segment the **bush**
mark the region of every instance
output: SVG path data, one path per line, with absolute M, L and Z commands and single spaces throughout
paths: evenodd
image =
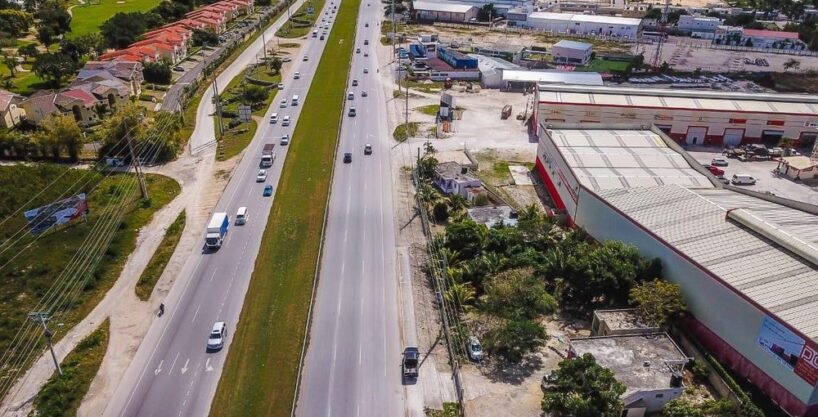
M 228 123 L 228 128 L 232 129 L 240 125 L 241 125 L 242 121 L 240 119 L 236 118 L 232 118 Z
M 449 215 L 447 203 L 443 202 L 436 202 L 433 208 L 433 214 L 436 221 L 440 222 L 444 222 L 448 219 Z
M 146 82 L 162 84 L 169 84 L 172 79 L 172 74 L 170 64 L 163 62 L 160 63 L 156 62 L 151 63 L 145 63 L 143 67 L 143 75 Z

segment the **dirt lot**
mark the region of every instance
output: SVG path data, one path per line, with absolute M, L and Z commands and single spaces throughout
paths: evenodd
M 735 159 L 729 159 L 729 166 L 721 167 L 725 172 L 725 177 L 729 178 L 733 175 L 738 173 L 749 174 L 758 179 L 757 185 L 741 186 L 754 191 L 763 192 L 770 192 L 781 197 L 818 205 L 818 186 L 811 187 L 800 183 L 796 183 L 788 179 L 773 175 L 772 171 L 779 165 L 774 161 L 741 162 Z M 720 149 L 688 150 L 690 155 L 703 164 L 709 164 L 713 157 L 723 157 Z

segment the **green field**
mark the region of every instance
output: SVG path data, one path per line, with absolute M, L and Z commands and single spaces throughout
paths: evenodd
M 143 271 L 135 288 L 136 295 L 143 301 L 148 300 L 152 292 L 157 281 L 158 281 L 177 246 L 185 226 L 186 218 L 185 212 L 183 210 L 174 222 L 170 225 L 166 231 L 162 241 L 154 253 L 145 269 Z
M 576 71 L 589 72 L 611 72 L 624 73 L 629 64 L 628 62 L 618 61 L 613 61 L 605 60 L 597 58 L 597 59 L 592 60 L 590 64 L 586 66 L 580 66 L 576 67 Z
M 18 328 L 28 319 L 27 315 L 44 296 L 56 278 L 66 267 L 103 212 L 112 208 L 111 202 L 132 182 L 130 175 L 115 175 L 104 178 L 95 172 L 48 164 L 35 164 L 31 166 L 0 166 L 0 219 L 10 218 L 0 229 L 0 238 L 5 243 L 11 235 L 25 226 L 23 214 L 13 212 L 22 205 L 27 210 L 55 200 L 65 191 L 67 196 L 86 192 L 90 213 L 87 220 L 77 220 L 56 230 L 42 234 L 36 241 L 31 237 L 25 238 L 0 255 L 0 265 L 5 265 L 0 274 L 0 316 L 4 325 L 0 327 L 0 351 L 6 352 Z M 55 333 L 59 339 L 80 320 L 88 314 L 118 278 L 126 260 L 135 247 L 138 230 L 149 222 L 155 212 L 172 200 L 180 191 L 179 184 L 167 177 L 156 175 L 147 175 L 146 180 L 151 200 L 146 203 L 140 199 L 138 190 L 135 186 L 122 205 L 126 210 L 119 227 L 95 270 L 89 275 L 76 300 L 60 317 L 61 326 Z M 56 182 L 41 195 L 36 195 L 52 181 Z M 28 246 L 21 256 L 14 256 Z M 6 370 L 0 370 L 1 378 Z M 30 204 L 25 203 L 34 198 Z
M 72 352 L 68 354 L 61 364 L 63 376 L 59 376 L 55 373 L 42 388 L 35 398 L 33 405 L 37 416 L 71 416 L 75 415 L 95 376 L 105 355 L 109 339 L 109 320 L 106 319 L 97 329 L 79 343 Z
M 306 99 L 291 144 L 262 241 L 240 319 L 210 413 L 212 417 L 248 416 L 288 417 L 293 404 L 297 375 L 319 250 L 325 210 L 328 199 L 340 119 L 343 115 L 343 96 L 354 43 L 354 34 L 359 0 L 342 2 L 324 53 Z
M 94 0 L 92 5 L 90 1 L 86 1 L 86 5 L 76 5 L 71 10 L 72 15 L 71 26 L 71 31 L 66 35 L 70 38 L 73 38 L 98 31 L 102 24 L 116 13 L 143 12 L 150 10 L 159 4 L 161 0 Z

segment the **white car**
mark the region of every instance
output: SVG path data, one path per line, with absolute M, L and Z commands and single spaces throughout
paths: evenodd
M 281 137 L 280 141 L 280 145 L 283 146 L 287 146 L 289 143 L 290 138 L 288 134 L 285 134 Z
M 278 90 L 283 90 L 285 87 L 283 83 L 279 83 L 278 86 Z
M 468 343 L 468 355 L 471 360 L 478 362 L 482 360 L 484 356 L 483 350 L 481 345 L 479 341 L 475 336 L 470 336 Z
M 289 126 L 290 124 L 290 117 L 288 116 L 284 116 L 282 119 L 282 126 Z
M 713 158 L 711 161 L 711 165 L 714 166 L 728 166 L 729 164 L 728 160 L 724 158 Z
M 265 182 L 267 178 L 267 171 L 264 169 L 262 169 L 258 171 L 256 178 L 256 182 Z
M 226 338 L 227 334 L 226 326 L 224 322 L 215 322 L 209 335 L 207 345 L 207 350 L 210 351 L 220 350 L 224 346 L 224 342 Z
M 368 68 L 364 68 L 363 71 L 364 74 L 368 73 Z
M 308 61 L 309 57 L 308 59 L 308 56 L 305 55 L 302 60 L 303 61 Z
M 281 100 L 280 104 L 280 108 L 286 108 L 287 106 L 287 101 L 288 100 L 285 99 Z
M 296 79 L 300 79 L 300 72 L 295 72 L 294 75 L 294 77 L 292 78 Z
M 276 124 L 278 121 L 278 115 L 277 113 L 273 113 L 270 117 L 270 124 Z

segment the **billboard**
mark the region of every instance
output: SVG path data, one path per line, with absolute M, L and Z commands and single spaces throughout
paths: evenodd
M 31 230 L 31 234 L 39 234 L 46 231 L 52 227 L 65 224 L 82 216 L 88 214 L 88 205 L 86 199 L 86 194 L 82 193 L 47 205 L 24 212 L 25 218 Z
M 765 316 L 762 322 L 757 341 L 760 347 L 768 353 L 774 356 L 784 366 L 813 386 L 818 382 L 818 349 L 812 341 L 807 342 L 800 336 L 770 317 Z

